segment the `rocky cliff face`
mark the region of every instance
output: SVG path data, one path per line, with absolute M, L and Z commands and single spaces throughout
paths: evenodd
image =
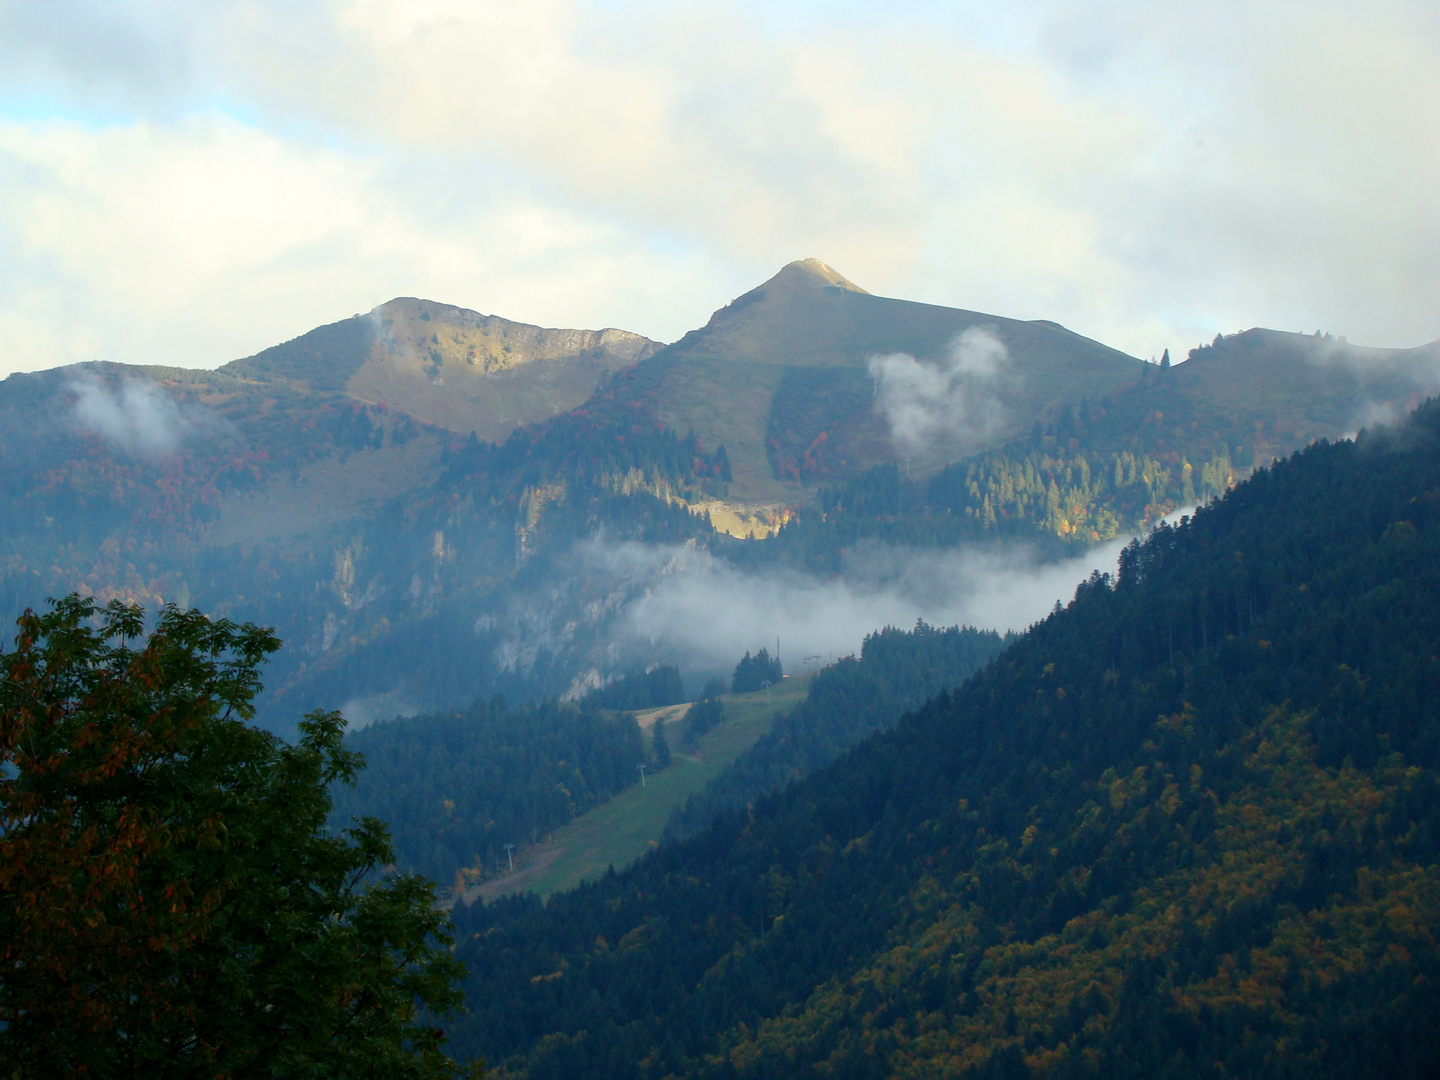
M 363 315 L 325 326 L 221 369 L 223 373 L 249 380 L 281 383 L 303 391 L 339 392 L 362 403 L 400 411 L 428 424 L 498 442 L 520 425 L 543 420 L 581 405 L 608 375 L 635 365 L 660 349 L 662 344 L 620 329 L 586 330 L 545 328 L 416 298 L 397 298 Z
M 544 328 L 424 300 L 400 298 L 378 307 L 368 315 L 372 340 L 364 361 L 344 385 L 347 393 L 358 400 L 401 410 L 429 424 L 499 442 L 518 426 L 542 420 L 580 406 L 608 375 L 632 366 L 659 350 L 660 344 L 637 334 L 611 328 L 598 331 Z
M 600 361 L 611 367 L 629 366 L 659 350 L 660 344 L 637 334 L 612 328 L 601 330 L 551 329 L 517 322 L 461 308 L 410 298 L 399 298 L 375 308 L 367 318 L 372 322 L 377 347 L 392 360 L 402 357 L 417 359 L 427 369 L 440 369 L 440 373 L 482 375 L 494 374 L 536 362 L 569 361 L 584 357 Z

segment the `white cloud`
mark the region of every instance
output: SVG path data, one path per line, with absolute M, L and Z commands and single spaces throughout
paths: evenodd
M 872 357 L 868 366 L 876 385 L 875 410 L 885 418 L 895 450 L 907 460 L 960 456 L 990 441 L 1003 426 L 1006 417 L 1000 392 L 1007 375 L 1008 350 L 991 329 L 973 326 L 955 337 L 945 357 L 937 363 L 927 363 L 902 353 Z
M 516 318 L 563 324 L 572 315 L 596 327 L 609 324 L 607 303 L 632 291 L 673 298 L 672 260 L 659 260 L 613 228 L 497 184 L 491 199 L 467 204 L 445 189 L 455 178 L 431 175 L 422 201 L 385 157 L 296 145 L 222 116 L 208 115 L 171 127 L 140 123 L 91 131 L 75 123 L 0 124 L 0 174 L 5 176 L 6 199 L 0 205 L 0 329 L 0 373 L 100 358 L 127 362 L 214 366 L 400 295 L 439 296 Z
M 0 7 L 0 103 L 30 94 L 27 117 L 4 128 L 0 326 L 20 328 L 0 367 L 83 354 L 216 362 L 405 292 L 555 324 L 614 324 L 672 338 L 792 257 L 818 255 L 872 290 L 1025 318 L 1050 318 L 1144 356 L 1252 325 L 1331 330 L 1371 344 L 1414 344 L 1440 334 L 1440 206 L 1431 179 L 1440 172 L 1440 13 L 1426 0 L 1350 4 L 1288 0 L 1161 7 L 1136 1 L 858 5 L 817 0 L 787 4 L 456 0 L 338 0 L 197 7 L 169 0 L 124 5 L 74 1 Z M 36 124 L 36 94 L 64 113 L 105 123 Z
M 919 618 L 938 626 L 969 625 L 999 630 L 1023 630 L 1049 613 L 1057 601 L 1067 602 L 1092 570 L 1114 572 L 1123 541 L 1096 546 L 1082 557 L 1044 564 L 1027 548 L 918 550 L 875 544 L 861 545 L 848 557 L 842 576 L 824 580 L 783 568 L 751 573 L 697 549 L 627 544 L 608 547 L 595 542 L 582 555 L 587 565 L 624 581 L 645 583 L 642 594 L 625 608 L 619 626 L 623 634 L 661 647 L 669 658 L 699 668 L 724 668 L 747 650 L 754 651 L 780 637 L 784 656 L 857 654 L 865 635 L 887 625 L 908 628 Z
M 195 416 L 187 414 L 152 381 L 126 378 L 117 385 L 111 385 L 92 378 L 81 378 L 72 382 L 71 389 L 75 396 L 73 418 L 81 430 L 100 437 L 117 449 L 146 457 L 161 457 L 173 454 L 185 438 L 198 426 Z

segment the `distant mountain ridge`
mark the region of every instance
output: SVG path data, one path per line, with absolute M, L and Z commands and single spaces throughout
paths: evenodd
M 479 692 L 523 698 L 634 667 L 677 662 L 664 641 L 615 649 L 627 606 L 648 587 L 644 578 L 598 572 L 576 577 L 589 541 L 696 545 L 735 566 L 787 566 L 826 576 L 843 575 L 854 542 L 918 548 L 1023 544 L 1052 557 L 1120 534 L 1226 488 L 1255 467 L 1319 438 L 1337 438 L 1440 387 L 1440 346 L 1370 351 L 1323 338 L 1255 331 L 1223 338 L 1166 371 L 1056 326 L 874 296 L 818 260 L 800 260 L 715 313 L 706 325 L 667 347 L 628 331 L 545 329 L 430 301 L 403 297 L 212 371 L 95 363 L 12 377 L 0 384 L 0 606 L 9 612 L 71 590 L 153 604 L 172 601 L 276 626 L 289 644 L 271 684 L 277 715 L 345 703 L 359 716 L 465 706 Z M 896 440 L 910 410 L 945 435 L 919 450 Z M 778 529 L 778 544 L 735 539 Z

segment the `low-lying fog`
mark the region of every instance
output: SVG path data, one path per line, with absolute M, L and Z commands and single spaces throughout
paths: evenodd
M 805 657 L 835 658 L 858 652 L 866 635 L 887 625 L 908 629 L 919 619 L 936 626 L 969 625 L 984 629 L 1021 631 L 1073 597 L 1077 585 L 1096 570 L 1113 572 L 1127 537 L 1102 544 L 1071 560 L 1041 562 L 1027 546 L 1002 550 L 910 550 L 878 544 L 859 546 L 848 556 L 842 575 L 827 580 L 785 568 L 748 572 L 693 545 L 659 546 L 593 540 L 582 546 L 579 562 L 592 577 L 628 583 L 632 596 L 613 625 L 618 638 L 690 670 L 727 670 L 743 652 L 775 647 L 777 635 L 788 670 L 799 670 Z

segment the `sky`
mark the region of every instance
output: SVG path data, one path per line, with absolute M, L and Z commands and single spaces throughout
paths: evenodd
M 211 367 L 407 294 L 549 326 L 616 326 L 671 341 L 793 259 L 817 256 L 872 292 L 1021 318 L 1046 318 L 1144 358 L 1254 326 L 1342 334 L 1355 343 L 1409 347 L 1440 337 L 1440 11 L 1434 0 L 1216 0 L 1177 2 L 750 0 L 0 0 L 0 375 L 92 359 Z

